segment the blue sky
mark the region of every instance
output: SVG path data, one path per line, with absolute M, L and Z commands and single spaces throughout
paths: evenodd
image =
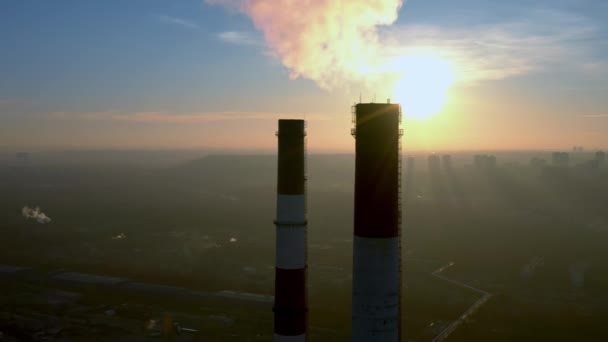
M 306 116 L 311 122 L 309 129 L 318 140 L 309 142 L 314 151 L 349 151 L 348 112 L 361 93 L 370 99 L 374 90 L 342 77 L 329 89 L 322 89 L 320 79 L 308 80 L 306 67 L 297 80 L 289 77 L 294 68 L 276 54 L 248 15 L 221 4 L 211 4 L 198 0 L 149 0 L 63 1 L 4 0 L 0 7 L 0 147 L 10 149 L 131 148 L 175 148 L 212 147 L 270 149 L 275 144 L 272 135 L 278 114 Z M 412 130 L 412 149 L 446 150 L 469 148 L 565 148 L 577 144 L 608 148 L 602 134 L 608 127 L 608 2 L 601 0 L 510 1 L 470 0 L 410 0 L 399 11 L 399 17 L 393 25 L 378 28 L 378 39 L 396 51 L 405 51 L 414 46 L 429 46 L 450 52 L 447 57 L 459 63 L 463 79 L 453 85 L 444 111 L 424 122 L 405 122 Z M 521 137 L 495 132 L 502 127 L 512 127 Z M 230 141 L 236 131 L 252 143 Z

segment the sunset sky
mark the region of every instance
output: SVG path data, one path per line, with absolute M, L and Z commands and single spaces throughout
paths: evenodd
M 4 150 L 212 148 L 259 151 L 275 149 L 276 120 L 281 117 L 308 119 L 308 147 L 314 152 L 352 152 L 355 146 L 351 135 L 351 106 L 360 100 L 384 102 L 389 98 L 402 104 L 404 114 L 405 150 L 443 151 L 469 149 L 479 150 L 570 149 L 574 144 L 592 148 L 608 148 L 608 0 L 523 0 L 501 1 L 479 0 L 411 0 L 401 4 L 396 0 L 320 0 L 300 1 L 276 0 L 142 0 L 66 1 L 3 0 L 0 6 L 0 146 Z

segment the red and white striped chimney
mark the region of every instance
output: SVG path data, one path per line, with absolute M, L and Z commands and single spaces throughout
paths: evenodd
M 401 276 L 400 221 L 401 217 L 399 192 L 400 182 L 400 106 L 396 104 L 379 104 L 372 103 L 355 105 L 355 129 L 353 133 L 356 140 L 354 234 L 353 247 L 352 341 L 360 342 L 379 341 L 400 341 L 400 302 Z
M 307 308 L 306 273 L 307 263 L 306 228 L 305 161 L 305 120 L 279 120 L 278 141 L 278 185 L 276 227 L 276 266 L 275 281 L 274 326 L 275 341 L 285 341 L 294 342 L 306 341 L 307 319 Z

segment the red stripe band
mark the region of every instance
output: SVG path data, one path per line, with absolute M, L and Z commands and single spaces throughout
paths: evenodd
M 274 322 L 274 330 L 276 334 L 287 336 L 297 336 L 305 333 L 307 324 L 306 287 L 305 289 L 306 279 L 306 269 L 300 269 L 288 270 L 276 268 L 275 287 L 275 303 L 273 309 L 275 313 Z

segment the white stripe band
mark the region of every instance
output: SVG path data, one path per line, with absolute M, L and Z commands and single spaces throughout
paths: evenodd
M 302 226 L 282 226 L 278 225 L 276 232 L 276 267 L 283 269 L 301 269 L 305 268 L 306 258 L 306 229 Z
M 274 341 L 277 342 L 304 342 L 306 339 L 306 335 L 304 334 L 296 336 L 286 336 L 275 334 L 274 337 Z
M 399 267 L 400 257 L 398 237 L 392 238 L 366 238 L 354 236 L 353 266 L 352 341 L 398 341 L 399 331 L 400 273 Z
M 290 223 L 301 224 L 305 221 L 305 195 L 286 195 L 278 194 L 277 199 L 277 224 L 282 224 L 280 223 L 286 224 Z

